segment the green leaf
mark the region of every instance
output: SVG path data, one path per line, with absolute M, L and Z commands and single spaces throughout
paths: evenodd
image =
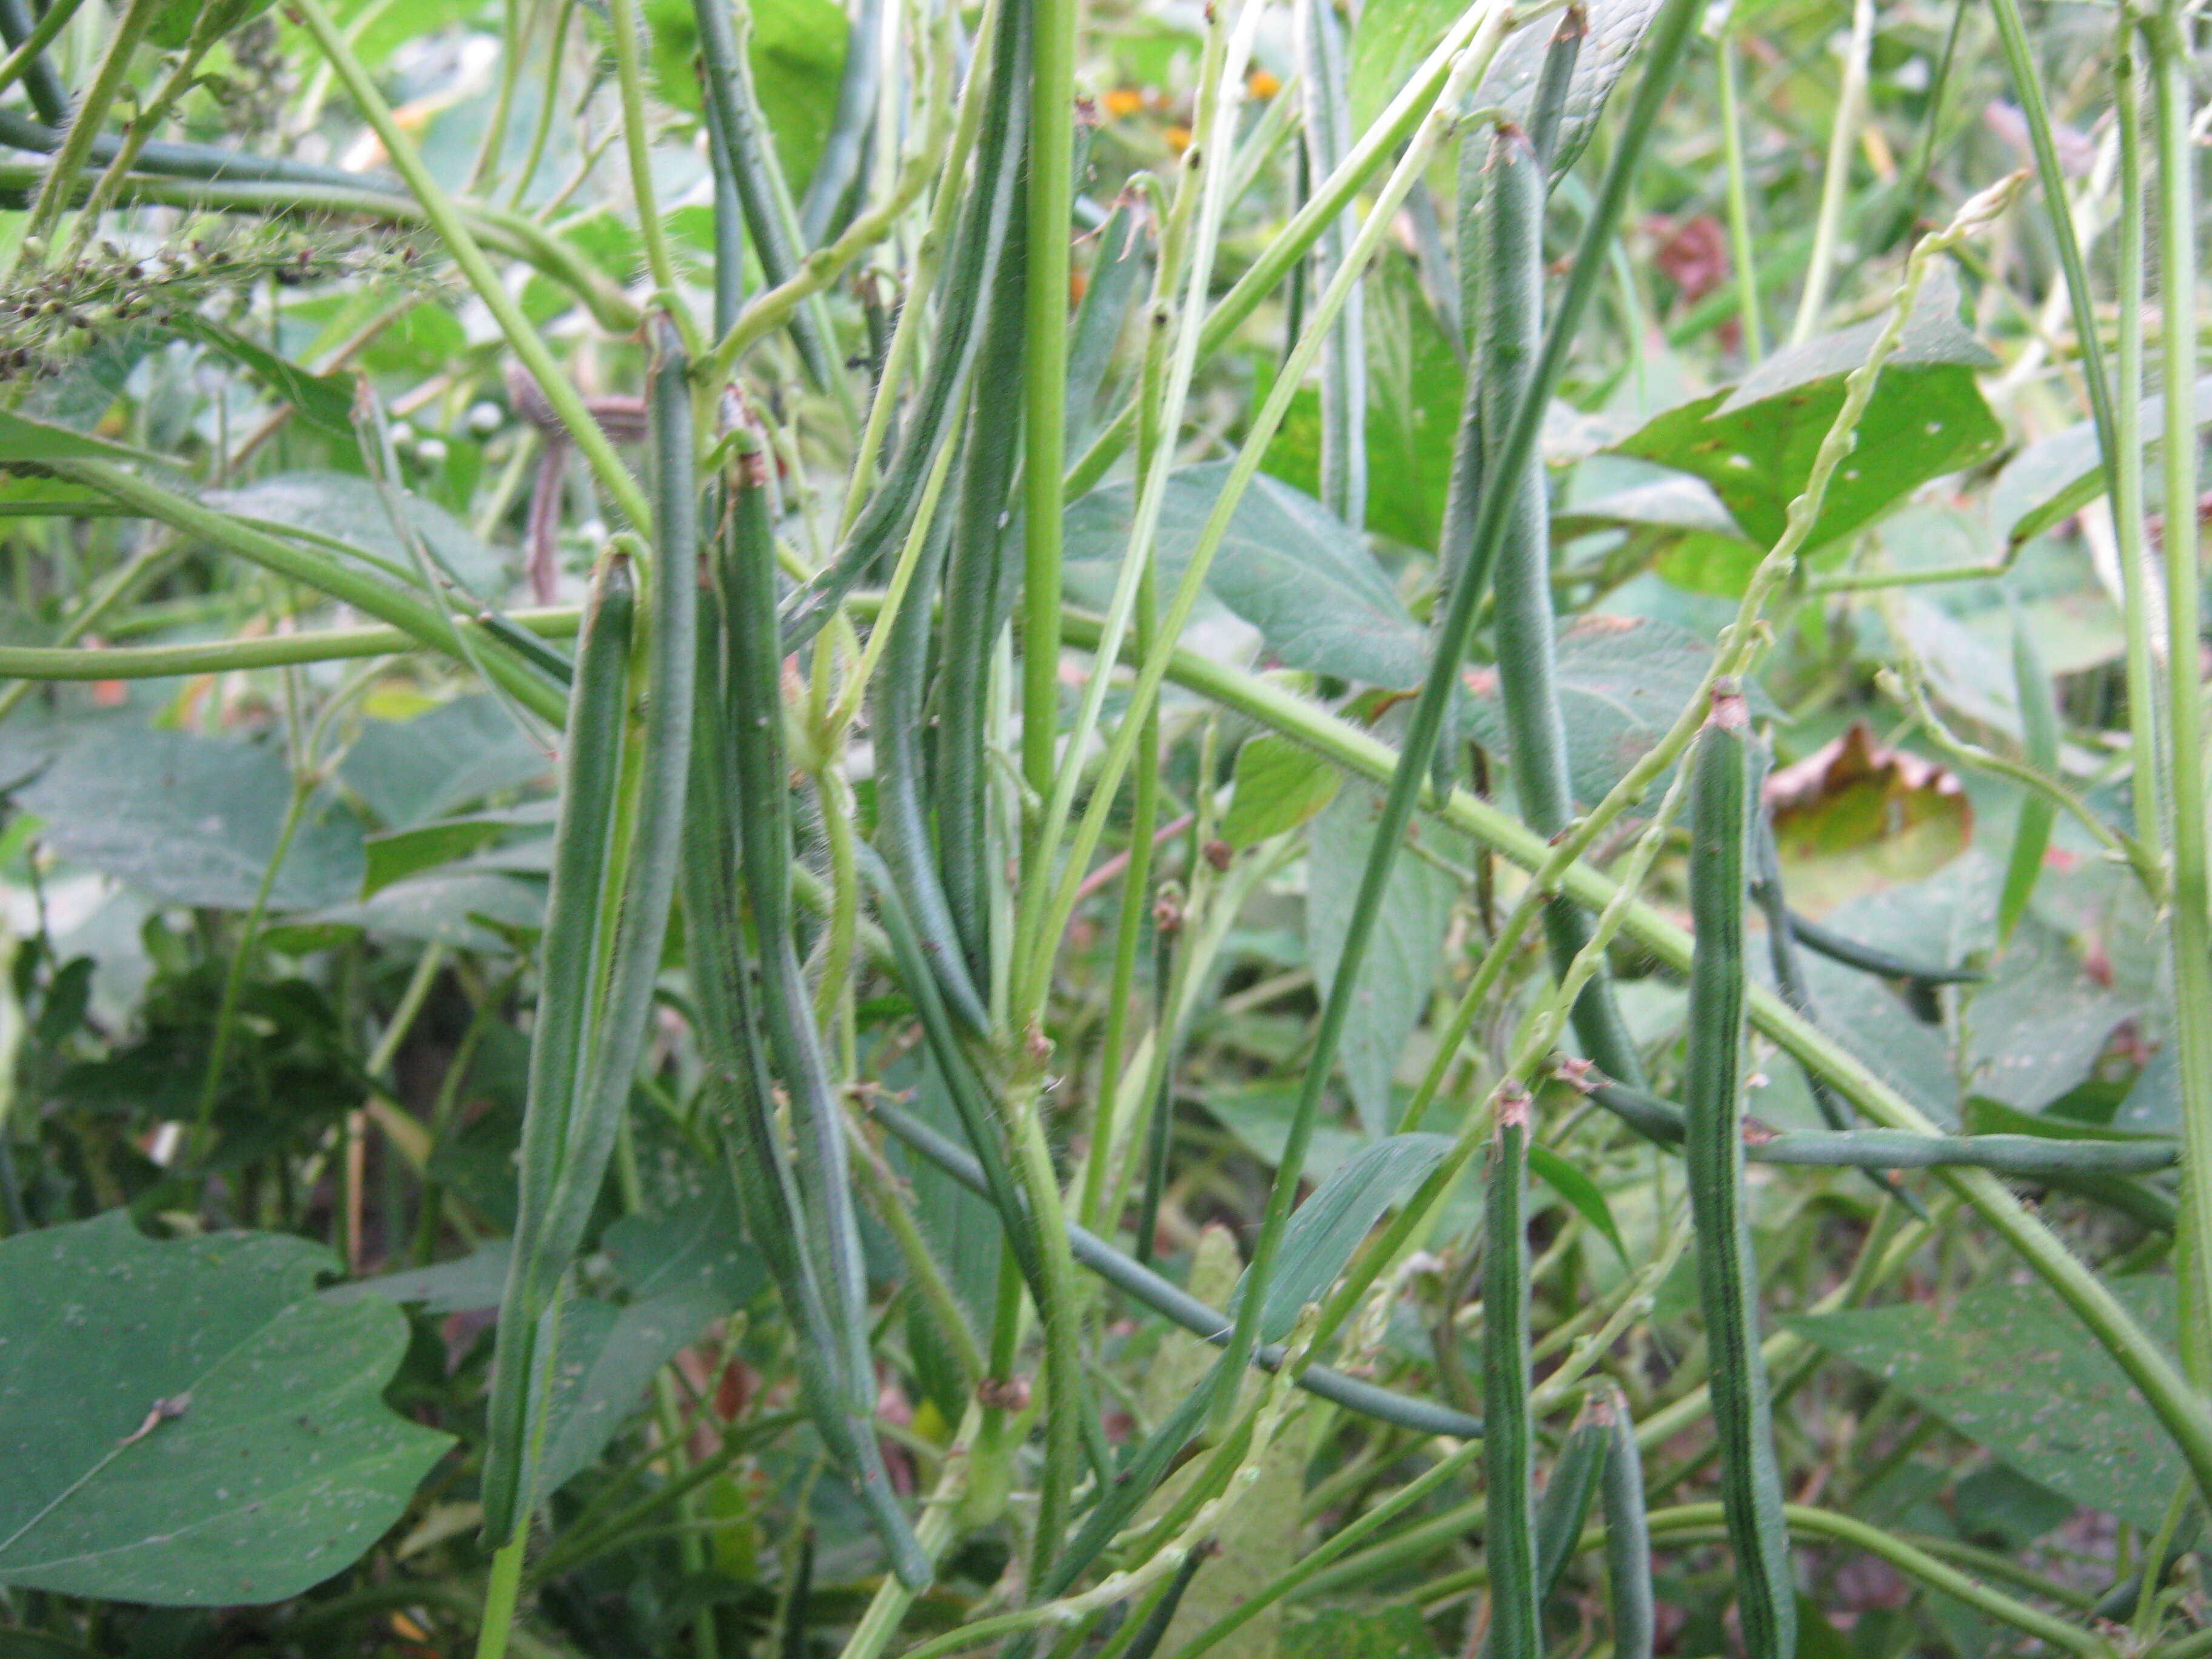
M 1328 805 L 1341 782 L 1338 770 L 1308 748 L 1279 734 L 1265 733 L 1248 739 L 1238 748 L 1235 762 L 1231 801 L 1221 824 L 1221 837 L 1233 848 L 1248 848 L 1300 826 Z
M 2117 1026 L 2143 1012 L 2139 1000 L 2094 974 L 2069 937 L 2032 915 L 2023 921 L 2008 946 L 1963 1011 L 1963 1073 L 1972 1091 L 2028 1112 L 2040 1111 L 2091 1075 Z
M 747 57 L 758 102 L 794 198 L 802 191 L 819 158 L 832 122 L 848 39 L 845 10 L 830 0 L 750 0 Z M 644 14 L 653 38 L 654 70 L 662 97 L 696 113 L 702 106 L 693 61 L 697 47 L 697 26 L 691 0 L 647 0 Z
M 1370 480 L 1364 521 L 1370 530 L 1413 548 L 1434 550 L 1449 492 L 1449 472 L 1462 401 L 1464 377 L 1460 356 L 1419 288 L 1412 259 L 1394 256 L 1375 274 L 1365 309 L 1370 392 L 1364 446 Z M 1263 472 L 1311 496 L 1317 489 L 1322 431 L 1319 390 L 1310 385 L 1298 389 L 1263 460 Z
M 2008 547 L 2015 547 L 2057 525 L 2106 494 L 2100 449 L 2094 422 L 2085 421 L 2025 447 L 2005 465 L 1990 490 L 1990 520 Z M 2139 430 L 2147 434 L 2143 447 L 2147 460 L 2160 452 L 2165 398 L 2155 395 L 2141 402 Z M 2212 422 L 2212 374 L 2198 380 L 2194 391 L 2194 418 L 2200 428 Z
M 534 934 L 542 927 L 546 896 L 546 884 L 497 872 L 447 866 L 400 880 L 365 899 L 330 905 L 294 919 L 295 927 L 309 929 L 360 930 L 373 935 L 444 945 L 453 949 L 508 955 L 517 934 Z M 283 930 L 271 929 L 271 941 L 281 941 Z
M 1375 933 L 1340 1047 L 1339 1061 L 1361 1121 L 1370 1134 L 1383 1133 L 1393 1125 L 1392 1080 L 1401 1050 L 1428 1006 L 1457 884 L 1450 875 L 1415 856 L 1395 859 L 1382 896 Z M 1311 823 L 1308 866 L 1307 937 L 1316 980 L 1324 997 L 1333 986 L 1370 848 L 1380 799 L 1371 788 L 1346 790 Z M 1449 846 L 1449 838 L 1431 823 L 1418 823 L 1407 833 L 1436 848 Z
M 1371 1612 L 1329 1607 L 1307 1623 L 1291 1626 L 1284 1632 L 1279 1652 L 1282 1659 L 1439 1659 L 1440 1652 L 1417 1607 L 1401 1604 Z
M 368 478 L 327 471 L 304 470 L 271 475 L 242 489 L 204 492 L 204 504 L 239 516 L 295 528 L 345 544 L 369 556 L 358 562 L 404 586 L 420 590 L 413 556 L 393 526 L 386 495 Z M 410 493 L 395 491 L 390 499 L 438 568 L 480 595 L 498 589 L 507 580 L 507 562 L 444 509 Z
M 609 1226 L 601 1243 L 616 1261 L 635 1297 L 652 1298 L 680 1291 L 698 1291 L 731 1311 L 747 1304 L 768 1284 L 766 1267 L 757 1251 L 742 1236 L 742 1223 L 732 1194 L 720 1190 L 680 1205 L 664 1215 L 631 1214 Z
M 68 749 L 46 773 L 17 794 L 18 804 L 47 821 L 46 839 L 62 856 L 172 903 L 239 909 L 251 907 L 276 845 L 292 791 L 290 773 L 276 747 L 167 731 L 117 730 L 100 733 Z M 281 912 L 307 909 L 349 897 L 360 889 L 364 866 L 360 824 L 328 801 L 309 807 L 270 892 L 270 908 Z
M 395 1304 L 419 1304 L 429 1313 L 447 1314 L 497 1308 L 512 1253 L 507 1241 L 499 1240 L 483 1245 L 470 1255 L 456 1260 L 331 1286 L 318 1293 L 324 1302 L 340 1305 L 376 1297 Z
M 367 720 L 339 768 L 339 781 L 358 795 L 380 823 L 391 829 L 421 826 L 486 798 L 547 780 L 553 763 L 545 750 L 519 730 L 504 705 L 489 695 L 460 696 L 406 720 Z M 532 821 L 550 825 L 552 813 L 548 810 L 532 814 Z
M 1629 1263 L 1625 1244 L 1603 1192 L 1590 1176 L 1550 1146 L 1531 1141 L 1528 1150 L 1530 1169 L 1609 1242 L 1626 1267 Z
M 1371 0 L 1361 9 L 1351 39 L 1349 80 L 1355 125 L 1362 128 L 1373 120 L 1465 8 L 1450 0 Z M 1587 7 L 1589 33 L 1581 46 L 1570 88 L 1552 169 L 1554 177 L 1566 171 L 1580 154 L 1608 95 L 1657 9 L 1657 0 L 1594 0 Z M 1502 108 L 1510 118 L 1525 125 L 1545 52 L 1558 24 L 1548 15 L 1516 29 L 1504 44 L 1467 104 L 1470 109 Z
M 1386 1212 L 1410 1194 L 1451 1149 L 1451 1136 L 1417 1133 L 1388 1136 L 1366 1146 L 1334 1172 L 1294 1212 L 1285 1233 L 1260 1322 L 1261 1340 L 1280 1341 L 1290 1334 L 1304 1306 L 1322 1297 L 1340 1273 L 1357 1246 Z M 1233 1314 L 1243 1287 L 1240 1279 L 1237 1297 L 1232 1297 L 1229 1310 Z
M 1809 478 L 1814 457 L 1844 401 L 1845 375 L 1864 363 L 1885 319 L 1876 319 L 1774 355 L 1732 390 L 1714 392 L 1661 414 L 1618 446 L 1619 451 L 1705 480 L 1753 542 L 1771 547 L 1783 533 L 1788 507 Z M 1976 374 L 1996 361 L 1959 321 L 1956 283 L 1946 275 L 1929 281 L 1858 427 L 1856 447 L 1829 486 L 1808 546 L 1815 549 L 1870 522 L 1927 481 L 1973 464 L 1997 449 L 2003 434 L 1977 386 Z
M 1557 645 L 1557 687 L 1567 737 L 1570 781 L 1578 809 L 1595 805 L 1657 741 L 1693 695 L 1711 659 L 1711 644 L 1686 629 L 1654 618 L 1586 614 L 1563 625 Z M 1467 731 L 1487 748 L 1502 755 L 1508 747 L 1501 681 L 1494 666 L 1465 672 Z M 1764 702 L 1753 689 L 1753 707 Z
M 1208 572 L 1207 591 L 1231 611 L 1259 629 L 1271 654 L 1285 665 L 1400 690 L 1418 684 L 1426 665 L 1427 638 L 1361 538 L 1313 499 L 1277 479 L 1257 476 L 1241 500 Z M 1068 507 L 1066 520 L 1066 586 L 1072 600 L 1103 610 L 1128 542 L 1135 487 L 1126 482 L 1095 489 Z M 1180 470 L 1170 477 L 1156 544 L 1159 590 L 1164 599 L 1178 586 L 1203 526 L 1229 475 L 1231 463 L 1212 463 Z
M 295 1237 L 228 1233 L 169 1244 L 143 1239 L 124 1210 L 0 1242 L 0 1581 L 66 1594 L 166 1605 L 267 1603 L 295 1595 L 347 1567 L 398 1519 L 416 1485 L 451 1441 L 392 1414 L 379 1397 L 407 1344 L 404 1318 L 381 1300 L 335 1306 L 312 1295 L 314 1277 L 337 1267 L 329 1253 Z
M 733 1306 L 709 1286 L 688 1285 L 620 1307 L 597 1299 L 572 1299 L 561 1307 L 550 1401 L 544 1405 L 544 1450 L 537 1468 L 540 1494 L 550 1494 L 597 1461 L 610 1441 L 641 1405 L 654 1374 Z M 533 1398 L 532 1416 L 536 1417 L 540 1403 Z
M 160 458 L 63 426 L 36 420 L 10 410 L 0 410 L 0 465 L 86 459 L 157 462 Z
M 185 312 L 168 319 L 164 325 L 167 332 L 194 341 L 230 359 L 260 381 L 267 390 L 295 409 L 302 418 L 349 445 L 355 437 L 351 419 L 355 381 L 349 372 L 318 375 L 286 359 L 246 336 L 197 313 Z M 186 0 L 190 9 L 198 10 L 198 0 Z
M 2082 1504 L 2106 1511 L 2147 1532 L 2155 1531 L 2186 1468 L 2140 1395 L 2103 1349 L 2085 1339 L 2080 1323 L 2048 1288 L 2036 1285 L 1984 1285 L 1943 1309 L 1920 1304 L 1788 1318 L 1783 1322 L 1832 1354 L 1850 1360 L 1899 1389 L 1965 1437 L 1990 1449 L 2029 1478 Z M 2110 1282 L 2112 1293 L 2142 1324 L 2170 1346 L 2175 1291 L 2169 1279 L 2136 1276 Z

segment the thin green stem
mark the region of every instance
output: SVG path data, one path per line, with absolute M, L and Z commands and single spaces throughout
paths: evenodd
M 2142 107 L 2144 83 L 2136 21 L 2124 9 L 2117 25 L 2115 70 L 2120 203 L 2115 230 L 2118 250 L 2116 342 L 2118 386 L 2113 400 L 2111 510 L 2122 589 L 2130 756 L 2134 763 L 2130 794 L 2136 842 L 2162 857 L 2164 844 L 2164 793 L 2161 786 L 2160 697 L 2152 612 L 2158 592 L 2146 550 L 2141 398 L 2143 381 L 2146 226 Z
M 49 165 L 46 178 L 32 206 L 21 246 L 28 256 L 33 240 L 48 235 L 70 198 L 79 173 L 93 157 L 94 144 L 116 96 L 126 85 L 133 55 L 156 14 L 161 10 L 163 0 L 130 0 L 111 36 L 92 82 L 76 103 L 60 146 Z
M 1054 787 L 1059 716 L 1059 620 L 1060 605 L 1064 480 L 1058 459 L 1066 451 L 1066 380 L 1073 183 L 1073 80 L 1077 0 L 1034 0 L 1028 185 L 1024 371 L 1024 439 L 1030 463 L 1024 470 L 1024 649 L 1022 754 L 1024 775 L 1032 791 L 1044 797 Z
M 1858 144 L 1867 106 L 1869 62 L 1875 20 L 1874 0 L 1854 0 L 1852 23 L 1837 108 L 1833 118 L 1813 244 L 1799 307 L 1788 343 L 1796 347 L 1814 337 L 1826 306 L 1850 188 L 1852 155 Z
M 1719 111 L 1727 177 L 1727 209 L 1743 351 L 1747 362 L 1755 365 L 1764 357 L 1765 348 L 1743 143 L 1741 112 L 1737 93 L 1737 52 L 1732 34 L 1724 33 L 1717 43 Z
M 516 1537 L 496 1550 L 486 1589 L 475 1659 L 502 1659 L 507 1648 L 520 1587 L 527 1534 Z
M 2166 768 L 2172 872 L 2169 934 L 2181 1080 L 2184 1161 L 2179 1350 L 2187 1376 L 2200 1392 L 2212 1388 L 2212 1307 L 2207 1306 L 2208 1252 L 2212 1252 L 2212 882 L 2208 882 L 2202 699 L 2197 443 L 2194 412 L 2197 262 L 2188 17 L 2179 0 L 2165 0 L 2146 27 L 2160 170 L 2160 283 L 2164 310 L 2161 349 L 2164 415 L 2165 595 L 2168 622 Z
M 470 285 L 496 321 L 515 356 L 536 380 L 611 500 L 640 532 L 649 532 L 653 515 L 641 488 L 520 307 L 486 258 L 462 212 L 431 174 L 416 147 L 325 9 L 321 0 L 298 0 L 297 14 L 332 67 Z
M 636 0 L 608 0 L 608 33 L 612 43 L 622 112 L 621 124 L 635 216 L 649 272 L 656 287 L 655 304 L 669 314 L 689 356 L 696 358 L 706 347 L 682 295 L 652 175 L 652 130 L 646 108 L 644 77 L 640 58 Z M 501 79 L 501 109 L 494 118 L 502 116 L 512 86 L 511 75 Z

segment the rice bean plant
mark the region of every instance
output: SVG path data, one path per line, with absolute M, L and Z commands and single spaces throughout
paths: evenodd
M 0 1654 L 1091 1659 L 2212 1655 L 2212 902 L 2203 778 L 2202 7 L 1747 0 L 456 0 L 426 10 L 368 0 L 0 0 Z

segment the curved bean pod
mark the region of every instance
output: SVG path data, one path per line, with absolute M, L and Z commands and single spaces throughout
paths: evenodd
M 1796 1590 L 1771 1428 L 1770 1394 L 1757 1332 L 1757 1279 L 1743 1195 L 1742 1077 L 1745 1000 L 1744 933 L 1751 742 L 1747 710 L 1732 683 L 1715 688 L 1711 709 L 1691 756 L 1689 885 L 1695 940 L 1689 993 L 1684 1147 L 1697 1240 L 1700 1293 L 1711 1359 L 1711 1400 L 1721 1464 L 1724 1515 L 1736 1569 L 1737 1602 L 1747 1648 L 1754 1659 L 1792 1659 L 1796 1645 Z

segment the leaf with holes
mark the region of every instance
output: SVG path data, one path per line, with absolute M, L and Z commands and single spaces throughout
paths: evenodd
M 1703 478 L 1753 542 L 1770 548 L 1782 536 L 1790 504 L 1805 487 L 1816 454 L 1844 402 L 1845 377 L 1865 362 L 1886 319 L 1875 319 L 1775 354 L 1738 384 L 1663 412 L 1617 446 L 1620 452 Z M 1998 448 L 2003 432 L 1977 386 L 1977 374 L 1996 362 L 1959 320 L 1956 282 L 1941 273 L 1928 282 L 1857 428 L 1856 447 L 1830 483 L 1807 548 L 1816 548 L 1870 523 L 1929 480 L 1971 466 Z
M 416 1486 L 451 1441 L 393 1414 L 379 1397 L 407 1345 L 404 1317 L 381 1299 L 337 1305 L 313 1296 L 313 1279 L 337 1265 L 326 1251 L 300 1238 L 269 1233 L 221 1234 L 171 1244 L 146 1240 L 122 1211 L 0 1241 L 0 1279 L 9 1289 L 0 1311 L 0 1582 L 65 1594 L 168 1605 L 267 1603 L 296 1595 L 348 1566 L 398 1519 Z

